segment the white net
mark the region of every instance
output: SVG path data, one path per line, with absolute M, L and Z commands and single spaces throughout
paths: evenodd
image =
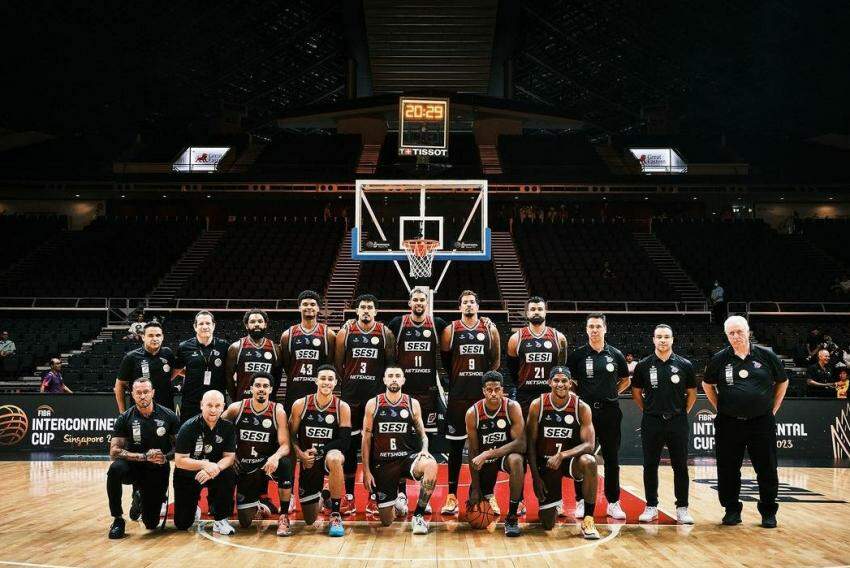
M 439 241 L 427 239 L 413 239 L 403 241 L 403 245 L 409 264 L 409 274 L 411 278 L 427 278 L 431 276 L 432 272 L 432 264 L 436 251 L 439 247 Z

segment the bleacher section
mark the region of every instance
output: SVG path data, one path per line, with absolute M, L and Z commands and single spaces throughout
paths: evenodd
M 0 296 L 53 297 L 139 297 L 149 291 L 197 236 L 202 228 L 197 222 L 185 220 L 150 220 L 100 217 L 81 231 L 61 232 L 51 239 L 49 247 L 36 250 L 30 264 L 23 270 L 10 275 L 0 283 Z
M 452 305 L 456 307 L 461 291 L 468 289 L 477 292 L 482 303 L 486 301 L 498 301 L 500 297 L 492 262 L 453 262 L 449 268 L 437 294 L 438 306 Z M 370 293 L 381 299 L 406 300 L 408 296 L 397 270 L 392 262 L 380 261 L 365 261 L 361 263 L 357 294 Z M 441 274 L 446 263 L 435 261 L 432 267 L 432 273 L 435 279 Z M 403 261 L 400 265 L 407 277 L 408 266 Z
M 312 289 L 322 293 L 326 285 L 343 236 L 344 224 L 339 221 L 326 221 L 300 218 L 296 220 L 279 218 L 273 221 L 242 221 L 229 225 L 225 235 L 203 265 L 176 296 L 188 298 L 254 298 L 271 299 L 294 298 L 304 289 Z
M 678 299 L 665 280 L 633 238 L 631 226 L 621 224 L 590 224 L 571 220 L 566 223 L 545 223 L 525 221 L 514 225 L 514 237 L 529 285 L 529 293 L 550 299 L 611 301 L 674 301 Z
M 839 261 L 845 269 L 850 269 L 850 231 L 850 219 L 807 219 L 802 222 L 802 231 L 804 236 L 813 244 Z
M 0 240 L 4 244 L 0 250 L 0 271 L 5 270 L 34 249 L 39 244 L 53 237 L 68 226 L 68 218 L 63 215 L 50 215 L 28 214 L 24 215 L 6 214 L 0 216 Z
M 677 221 L 654 220 L 653 230 L 677 258 L 682 266 L 705 292 L 709 293 L 714 281 L 719 279 L 725 290 L 726 300 L 803 301 L 826 301 L 837 298 L 830 286 L 841 271 L 834 260 L 817 250 L 800 235 L 781 235 L 761 220 L 741 220 L 733 222 L 716 222 L 699 220 Z
M 500 135 L 498 141 L 498 151 L 505 176 L 514 179 L 521 179 L 530 182 L 549 182 L 559 179 L 565 180 L 584 179 L 610 173 L 607 167 L 586 137 L 581 135 Z
M 274 175 L 276 179 L 294 179 L 324 181 L 344 180 L 349 181 L 354 178 L 354 171 L 361 152 L 361 139 L 359 135 L 282 134 L 276 137 L 259 155 L 251 168 L 252 173 L 259 175 Z

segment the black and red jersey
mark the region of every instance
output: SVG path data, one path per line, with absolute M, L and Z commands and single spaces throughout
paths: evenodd
M 486 407 L 486 400 L 482 399 L 475 403 L 474 407 L 476 415 L 476 429 L 479 446 L 479 452 L 498 448 L 512 441 L 511 436 L 511 420 L 508 409 L 509 402 L 508 398 L 502 398 L 500 405 L 496 410 L 492 411 Z
M 553 403 L 551 393 L 543 393 L 540 398 L 541 403 L 538 421 L 538 433 L 536 445 L 536 451 L 539 458 L 547 458 L 559 452 L 571 449 L 580 444 L 579 397 L 570 391 L 568 399 L 563 406 L 557 406 Z
M 306 330 L 300 323 L 292 326 L 288 329 L 289 337 L 287 346 L 289 357 L 289 364 L 286 370 L 286 407 L 290 408 L 295 401 L 309 394 L 314 393 L 316 389 L 315 382 L 318 367 L 330 362 L 328 339 L 328 329 L 326 324 L 319 323 L 311 330 Z
M 371 330 L 363 330 L 355 320 L 346 324 L 345 354 L 343 364 L 343 375 L 341 381 L 341 390 L 342 400 L 359 404 L 364 404 L 369 399 L 377 395 L 379 391 L 383 386 L 383 377 L 387 359 L 386 354 L 386 329 L 382 322 L 376 322 Z
M 436 390 L 438 339 L 438 332 L 433 319 L 426 315 L 424 321 L 418 324 L 413 321 L 409 313 L 402 317 L 396 344 L 396 361 L 403 371 L 405 376 L 404 391 L 416 398 L 424 397 L 433 394 Z
M 338 437 L 340 412 L 339 414 L 340 398 L 334 395 L 325 407 L 321 407 L 317 404 L 316 395 L 312 394 L 306 397 L 304 406 L 301 413 L 301 417 L 298 433 L 298 442 L 302 452 L 314 447 L 320 456 L 324 455 L 324 446 Z
M 528 326 L 519 330 L 519 339 L 517 345 L 517 354 L 519 361 L 519 367 L 517 379 L 517 399 L 527 400 L 528 403 L 539 395 L 549 391 L 548 378 L 549 371 L 558 364 L 560 345 L 558 341 L 558 335 L 555 329 L 546 327 L 541 335 L 535 335 Z
M 251 376 L 256 373 L 267 373 L 277 377 L 279 363 L 274 344 L 269 338 L 263 338 L 259 348 L 255 345 L 249 336 L 245 336 L 240 341 L 240 345 L 237 357 L 236 372 L 236 399 L 240 400 L 251 397 Z M 273 398 L 278 386 L 276 380 L 272 382 Z
M 262 412 L 255 412 L 252 407 L 252 399 L 243 399 L 235 424 L 237 432 L 237 443 L 236 454 L 243 471 L 249 472 L 262 466 L 268 457 L 275 453 L 279 447 L 277 431 L 276 403 L 270 401 Z
M 375 462 L 386 462 L 405 457 L 420 450 L 420 443 L 416 431 L 413 413 L 413 405 L 410 395 L 402 394 L 400 399 L 394 404 L 387 399 L 386 394 L 381 393 L 377 396 L 372 428 L 372 435 L 370 461 Z
M 480 318 L 473 327 L 468 327 L 460 320 L 452 321 L 451 356 L 451 369 L 449 375 L 449 399 L 464 400 L 476 400 L 480 398 L 482 389 L 481 380 L 485 371 L 490 370 L 490 345 L 489 322 L 486 318 Z

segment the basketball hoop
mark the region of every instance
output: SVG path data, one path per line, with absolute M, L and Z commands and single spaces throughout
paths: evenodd
M 429 239 L 411 239 L 401 242 L 409 263 L 409 274 L 411 278 L 427 278 L 431 276 L 432 272 L 432 264 L 436 251 L 440 246 L 440 241 Z

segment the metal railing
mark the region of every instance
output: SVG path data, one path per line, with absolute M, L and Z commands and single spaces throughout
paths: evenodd
M 794 316 L 819 315 L 845 315 L 850 316 L 850 302 L 803 302 L 783 301 L 779 302 L 771 301 L 749 301 L 747 302 L 728 302 L 728 309 L 729 313 L 743 313 L 751 315 Z

